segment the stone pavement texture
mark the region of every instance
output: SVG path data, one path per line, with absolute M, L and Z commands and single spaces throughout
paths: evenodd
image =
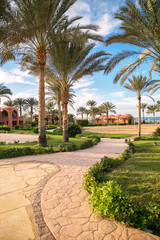
M 126 147 L 123 139 L 116 140 L 112 139 L 102 139 L 100 143 L 91 148 L 74 152 L 50 154 L 46 155 L 32 156 L 21 157 L 13 159 L 9 159 L 1 162 L 0 164 L 13 164 L 19 166 L 19 162 L 31 162 L 35 165 L 37 161 L 39 165 L 35 168 L 39 167 L 40 168 L 44 161 L 48 164 L 55 164 L 60 167 L 54 175 L 55 168 L 50 177 L 49 176 L 43 185 L 42 183 L 38 196 L 36 190 L 34 194 L 35 198 L 32 204 L 33 211 L 41 205 L 40 216 L 38 213 L 38 225 L 41 224 L 40 230 L 39 234 L 40 238 L 35 237 L 29 239 L 53 240 L 51 239 L 64 240 L 139 240 L 160 240 L 160 237 L 132 228 L 128 228 L 109 219 L 104 219 L 92 212 L 87 200 L 88 198 L 88 194 L 82 187 L 82 183 L 83 175 L 91 165 L 100 160 L 105 155 L 115 157 L 122 153 Z M 5 239 L 0 236 L 0 240 L 15 240 L 20 238 Z M 24 167 L 23 177 L 24 179 L 26 175 Z M 48 231 L 48 227 L 50 229 L 51 235 Z M 34 220 L 36 223 L 36 215 Z M 24 188 L 22 184 L 22 190 Z

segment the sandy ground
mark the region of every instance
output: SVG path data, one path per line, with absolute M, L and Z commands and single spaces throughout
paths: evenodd
M 19 139 L 20 143 L 24 143 L 29 141 L 30 142 L 37 141 L 38 139 L 38 135 L 34 135 L 20 134 L 0 134 L 0 141 L 2 141 L 8 143 L 14 143 L 14 140 L 18 141 Z
M 133 134 L 137 135 L 138 129 L 138 125 L 121 125 L 119 126 L 106 126 L 90 127 L 86 127 L 85 130 L 93 132 L 102 133 L 108 133 L 112 134 L 112 133 L 116 134 L 120 133 L 127 134 Z M 154 132 L 157 127 L 159 127 L 159 124 L 142 124 L 142 129 L 141 127 L 142 133 L 142 135 L 151 134 Z

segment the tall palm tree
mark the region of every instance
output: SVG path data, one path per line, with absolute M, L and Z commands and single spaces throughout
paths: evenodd
M 30 97 L 31 98 L 27 98 L 25 101 L 26 105 L 26 107 L 30 109 L 29 111 L 30 113 L 30 118 L 32 123 L 33 114 L 34 110 L 37 110 L 38 102 L 36 98 Z
M 147 107 L 147 103 L 141 103 L 141 108 L 143 115 L 143 124 L 145 122 L 144 117 L 144 111 Z
M 14 106 L 18 108 L 19 109 L 19 113 L 21 117 L 22 115 L 22 110 L 26 103 L 26 99 L 22 98 L 16 98 L 14 101 Z
M 16 47 L 21 47 L 22 42 L 24 47 L 20 49 L 22 50 L 25 46 L 28 51 L 34 52 L 36 56 L 36 60 L 39 70 L 39 102 L 38 100 L 39 108 L 39 146 L 46 146 L 47 144 L 46 136 L 45 131 L 45 97 L 44 74 L 44 68 L 46 64 L 47 57 L 47 53 L 49 48 L 49 43 L 51 39 L 53 40 L 55 35 L 60 33 L 66 28 L 67 20 L 66 12 L 77 0 L 31 0 L 12 0 L 15 4 L 15 11 L 16 9 L 15 18 L 15 26 L 17 26 L 17 32 L 14 28 L 14 34 L 11 35 L 12 39 L 12 45 L 16 45 Z
M 99 108 L 97 107 L 91 107 L 89 111 L 90 117 L 91 115 L 92 122 L 95 122 L 95 119 L 96 115 L 100 114 L 99 113 Z
M 77 114 L 79 115 L 80 113 L 83 120 L 83 116 L 86 112 L 86 108 L 82 106 L 77 109 Z
M 96 101 L 92 100 L 90 100 L 85 104 L 91 108 L 96 106 L 97 105 Z
M 147 110 L 148 108 L 147 113 L 148 114 L 153 114 L 153 120 L 155 124 L 155 113 L 159 111 L 157 104 L 153 104 L 155 105 L 151 105 L 147 106 Z
M 88 120 L 89 112 L 88 108 L 87 110 L 86 108 L 85 113 L 87 117 L 87 121 Z
M 115 108 L 117 107 L 111 102 L 104 102 L 101 106 L 101 107 L 104 113 L 105 112 L 107 116 L 107 124 L 109 124 L 109 118 L 108 120 L 109 112 L 111 112 L 115 114 L 116 114 Z
M 52 101 L 48 101 L 46 105 L 46 108 L 47 114 L 49 117 L 49 125 L 52 125 L 52 117 L 55 105 Z
M 61 93 L 60 84 L 59 86 L 58 81 L 60 81 L 60 79 L 58 80 L 59 79 L 55 80 L 57 81 L 53 80 L 54 75 L 53 77 L 51 74 L 50 72 L 49 78 L 48 76 L 46 81 L 47 83 L 46 89 L 47 89 L 46 95 L 49 95 L 49 97 L 47 97 L 47 100 L 52 101 L 56 103 L 58 107 L 59 124 L 60 127 L 62 127 L 62 122 L 61 105 Z M 69 92 L 69 101 L 68 101 L 71 106 L 72 108 L 73 106 L 74 101 L 73 99 L 75 95 L 73 89 L 70 89 Z
M 91 75 L 95 72 L 97 72 L 104 69 L 103 61 L 106 61 L 106 52 L 102 51 L 92 54 L 90 53 L 96 44 L 90 43 L 86 45 L 81 43 L 77 44 L 77 42 L 81 37 L 81 35 L 77 37 L 73 35 L 74 42 L 67 40 L 65 34 L 59 42 L 53 43 L 50 49 L 50 63 L 52 64 L 54 71 L 55 79 L 57 79 L 61 90 L 62 105 L 63 111 L 63 142 L 69 141 L 68 132 L 68 109 L 69 95 L 69 91 L 74 85 L 78 80 L 87 75 Z
M 3 103 L 4 106 L 15 107 L 15 102 L 13 100 L 9 99 Z
M 124 82 L 133 71 L 142 64 L 147 61 L 151 62 L 150 71 L 150 78 L 152 73 L 152 72 L 156 67 L 157 63 L 159 63 L 160 55 L 160 41 L 159 20 L 160 0 L 139 0 L 137 5 L 134 1 L 128 0 L 126 2 L 126 6 L 120 8 L 119 13 L 115 14 L 115 18 L 120 20 L 121 24 L 120 28 L 123 32 L 114 35 L 110 37 L 106 40 L 106 46 L 117 43 L 130 44 L 132 48 L 132 46 L 137 46 L 136 50 L 132 51 L 133 50 L 128 50 L 122 51 L 113 56 L 107 63 L 106 70 L 105 70 L 107 74 L 120 62 L 127 58 L 135 57 L 135 61 L 132 62 L 123 67 L 115 77 L 114 79 L 114 83 L 117 83 L 118 80 L 121 79 L 121 84 L 125 83 Z
M 0 83 L 0 97 L 5 97 L 9 98 L 8 94 L 9 95 L 13 95 L 12 94 L 11 90 L 4 85 L 4 83 Z
M 57 104 L 58 108 L 59 125 L 61 127 L 62 127 L 62 123 L 61 108 L 61 92 L 59 87 L 57 86 L 59 85 L 55 85 L 54 82 L 53 82 L 49 80 L 48 79 L 47 84 L 48 84 L 46 88 L 47 89 L 47 93 L 46 94 L 50 96 L 46 98 L 48 99 L 46 100 L 52 101 Z
M 129 83 L 125 83 L 124 86 L 127 89 L 131 91 L 136 93 L 137 94 L 138 104 L 138 136 L 141 136 L 141 96 L 146 92 L 147 92 L 151 91 L 155 83 L 155 81 L 153 80 L 147 80 L 147 78 L 142 76 L 142 75 L 137 76 L 137 77 L 133 75 L 131 80 L 130 78 L 128 79 Z

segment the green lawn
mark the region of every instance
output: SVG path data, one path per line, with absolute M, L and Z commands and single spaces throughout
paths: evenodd
M 127 161 L 112 172 L 108 174 L 108 180 L 113 180 L 118 182 L 121 186 L 123 190 L 129 193 L 130 197 L 144 203 L 149 201 L 154 202 L 160 198 L 160 145 L 160 141 L 157 141 L 157 146 L 154 146 L 154 141 L 138 141 L 134 142 L 136 149 L 136 153 Z
M 83 130 L 83 136 L 94 135 L 95 135 L 101 138 L 127 138 L 133 136 L 133 134 L 113 134 L 103 133 L 105 134 L 101 133 L 96 133 Z
M 84 138 L 69 138 L 69 142 L 63 143 L 62 140 L 63 137 L 58 135 L 47 135 L 47 143 L 48 145 L 52 145 L 54 147 L 58 147 L 58 145 L 61 145 L 62 147 L 66 146 L 71 145 L 74 143 L 75 145 L 78 144 L 82 143 L 90 139 Z M 19 147 L 32 147 L 37 146 L 37 142 L 25 142 L 27 143 L 16 144 L 12 144 L 0 145 L 0 149 L 3 148 L 1 149 L 6 149 L 16 147 L 16 148 Z

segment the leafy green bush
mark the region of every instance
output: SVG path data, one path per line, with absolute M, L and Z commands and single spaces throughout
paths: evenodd
M 6 145 L 6 142 L 4 141 L 0 141 L 0 145 Z
M 153 134 L 153 137 L 156 137 L 160 136 L 160 127 L 159 127 L 153 132 L 152 136 Z
M 0 131 L 10 131 L 10 127 L 6 125 L 3 125 L 3 129 L 1 125 L 0 127 Z
M 14 128 L 15 130 L 19 130 L 19 125 L 15 125 Z
M 86 119 L 76 119 L 75 122 L 76 125 L 83 126 L 88 126 L 88 120 Z
M 38 135 L 39 132 L 38 127 L 34 127 L 33 129 L 33 133 L 37 133 Z
M 82 132 L 81 127 L 78 125 L 73 124 L 74 125 L 71 125 L 68 127 L 68 131 L 69 137 L 75 137 L 77 134 L 81 134 Z
M 58 125 L 50 125 L 46 126 L 46 129 L 54 129 L 58 127 Z
M 128 120 L 128 124 L 131 125 L 132 123 L 132 118 L 131 116 Z
M 95 164 L 89 169 L 88 173 L 84 175 L 83 187 L 87 190 L 90 194 L 89 202 L 92 206 L 93 211 L 98 211 L 104 216 L 109 217 L 119 222 L 124 223 L 128 226 L 132 226 L 141 229 L 147 228 L 152 229 L 159 231 L 160 227 L 160 201 L 155 204 L 150 203 L 143 205 L 136 201 L 130 200 L 128 193 L 123 192 L 119 184 L 114 181 L 109 181 L 106 173 L 110 171 L 115 167 L 119 165 L 124 161 L 130 157 L 133 151 L 135 151 L 133 142 L 128 141 L 129 147 L 124 152 L 121 156 L 115 159 L 106 157 L 102 158 L 100 162 Z

